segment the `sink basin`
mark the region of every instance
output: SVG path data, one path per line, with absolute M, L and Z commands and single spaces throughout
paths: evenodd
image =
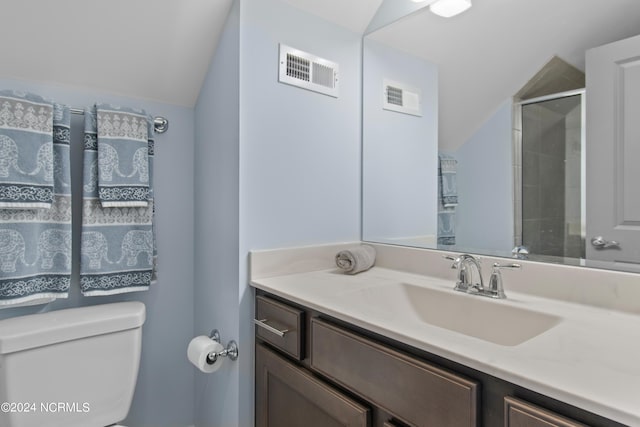
M 357 290 L 358 298 L 364 307 L 388 314 L 407 316 L 412 320 L 417 320 L 428 324 L 504 346 L 516 346 L 547 331 L 561 321 L 560 317 L 546 314 L 515 306 L 506 301 L 497 301 L 478 296 L 467 295 L 453 290 L 441 290 L 404 283 L 395 284 Z

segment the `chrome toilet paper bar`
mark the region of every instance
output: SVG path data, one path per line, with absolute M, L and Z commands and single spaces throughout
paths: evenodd
M 208 354 L 206 359 L 207 363 L 211 365 L 215 363 L 219 357 L 227 357 L 234 362 L 238 357 L 238 347 L 236 342 L 232 340 L 227 345 L 225 349 L 218 352 L 212 352 Z M 221 341 L 220 335 L 218 330 L 214 329 L 210 334 L 210 338 L 214 341 L 220 343 Z

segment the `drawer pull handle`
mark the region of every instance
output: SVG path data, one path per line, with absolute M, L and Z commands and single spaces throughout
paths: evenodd
M 284 337 L 287 332 L 289 332 L 289 330 L 288 329 L 282 330 L 277 329 L 265 323 L 269 320 L 265 319 L 257 320 L 259 319 L 254 319 L 254 324 L 263 328 L 270 332 L 279 336 L 280 337 Z

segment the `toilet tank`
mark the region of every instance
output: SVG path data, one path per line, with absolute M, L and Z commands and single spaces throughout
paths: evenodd
M 103 427 L 122 421 L 128 413 L 136 384 L 141 351 L 141 338 L 142 326 L 145 320 L 145 305 L 139 302 L 124 302 L 61 310 L 12 318 L 0 321 L 0 427 Z

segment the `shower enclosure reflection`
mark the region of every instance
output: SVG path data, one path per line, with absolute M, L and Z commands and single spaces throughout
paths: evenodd
M 583 90 L 524 101 L 519 104 L 521 138 L 514 142 L 522 144 L 513 151 L 522 157 L 516 160 L 516 166 L 521 165 L 521 174 L 516 174 L 516 179 L 521 177 L 521 183 L 516 183 L 515 203 L 522 203 L 521 216 L 515 218 L 515 246 L 524 246 L 533 254 L 561 257 L 585 258 L 585 188 L 583 176 L 585 156 Z

